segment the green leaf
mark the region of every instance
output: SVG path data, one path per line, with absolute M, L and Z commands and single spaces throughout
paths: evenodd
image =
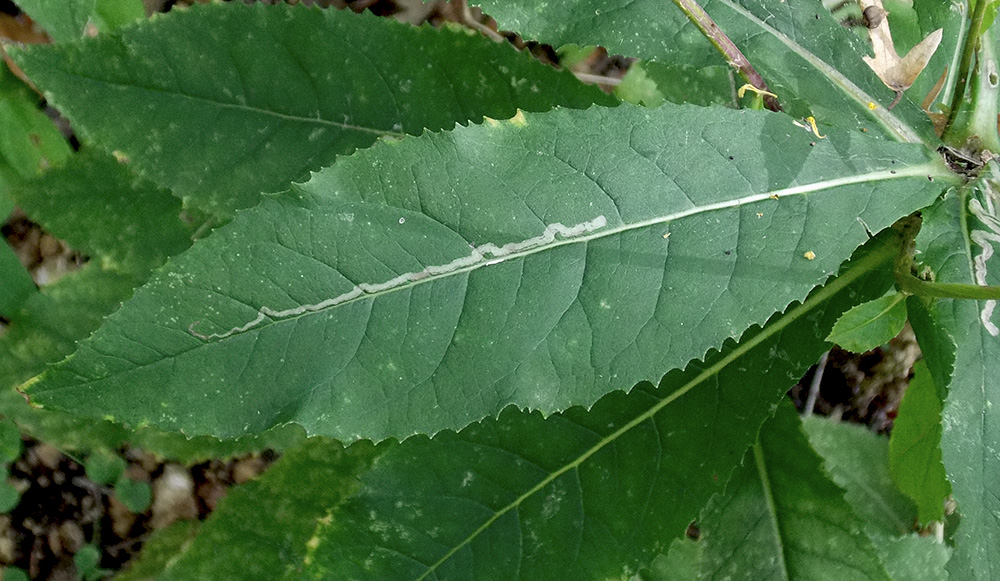
M 956 357 L 956 344 L 954 338 L 949 335 L 947 331 L 940 326 L 929 310 L 928 305 L 933 305 L 934 299 L 924 299 L 914 296 L 907 299 L 907 308 L 909 320 L 919 344 L 923 358 L 936 390 L 939 402 L 946 398 L 947 386 L 950 384 Z
M 1000 480 L 1000 408 L 995 399 L 1000 390 L 997 362 L 1000 358 L 1000 334 L 994 301 L 939 299 L 930 308 L 931 316 L 957 346 L 954 370 L 947 386 L 947 397 L 943 404 L 941 446 L 943 460 L 962 519 L 953 537 L 956 549 L 948 568 L 954 579 L 993 579 L 1000 576 L 1000 505 L 997 484 Z M 917 240 L 917 249 L 924 265 L 933 270 L 939 282 L 983 284 L 1000 284 L 1000 262 L 993 253 L 1000 238 L 995 200 L 999 194 L 996 165 L 991 163 L 985 178 L 970 187 L 951 192 L 937 204 L 923 213 L 923 225 Z
M 811 445 L 823 459 L 825 467 L 834 482 L 845 490 L 845 498 L 863 520 L 869 533 L 889 537 L 905 535 L 912 531 L 917 514 L 913 502 L 897 488 L 889 471 L 889 440 L 874 433 L 864 427 L 817 417 L 805 418 L 804 427 Z
M 647 77 L 656 83 L 658 91 L 669 101 L 676 103 L 687 103 L 706 106 L 716 104 L 734 107 L 736 97 L 734 92 L 731 68 L 727 66 L 710 66 L 699 68 L 681 64 L 669 64 L 652 61 L 643 64 Z
M 9 314 L 12 321 L 0 339 L 0 385 L 6 388 L 16 385 L 41 372 L 48 364 L 53 363 L 73 352 L 77 341 L 83 339 L 98 327 L 106 314 L 118 307 L 142 281 L 142 277 L 117 273 L 100 269 L 97 264 L 88 264 L 78 271 L 67 275 L 30 297 L 17 312 Z
M 123 473 L 127 467 L 125 460 L 117 454 L 106 450 L 97 450 L 89 456 L 84 464 L 85 470 L 88 478 L 96 484 L 109 485 L 116 481 Z
M 663 104 L 665 98 L 658 88 L 656 82 L 647 75 L 644 64 L 637 61 L 631 65 L 619 86 L 615 87 L 614 93 L 624 101 L 636 104 L 640 104 L 651 107 L 656 107 Z
M 20 431 L 16 425 L 7 418 L 3 418 L 0 422 L 0 464 L 5 465 L 19 458 L 23 450 L 23 446 Z
M 658 379 L 801 298 L 832 274 L 867 236 L 858 216 L 876 230 L 935 199 L 947 170 L 920 148 L 859 137 L 826 139 L 813 144 L 782 115 L 669 105 L 650 111 L 623 105 L 614 109 L 564 110 L 378 146 L 341 161 L 287 195 L 270 198 L 171 263 L 70 358 L 31 387 L 33 402 L 137 425 L 148 423 L 187 433 L 232 437 L 291 422 L 340 439 L 400 437 L 462 427 L 511 405 L 550 412 L 591 404 L 607 392 Z
M 834 343 L 847 350 L 857 353 L 863 353 L 886 343 L 901 332 L 907 317 L 905 299 L 906 295 L 899 293 L 893 293 L 884 297 L 857 306 L 849 311 L 837 322 L 827 340 Z
M 33 280 L 11 247 L 10 247 L 4 238 L 0 243 L 0 316 L 10 318 L 37 289 Z
M 703 574 L 710 578 L 774 579 L 889 579 L 870 540 L 863 532 L 861 522 L 844 499 L 843 491 L 829 479 L 823 470 L 821 460 L 809 446 L 793 407 L 786 401 L 779 404 L 776 415 L 762 427 L 759 442 L 752 447 L 726 487 L 725 494 L 715 496 L 698 521 L 705 555 Z
M 870 45 L 842 27 L 819 2 L 777 2 L 770 0 L 707 0 L 700 4 L 756 68 L 788 112 L 801 118 L 812 114 L 825 132 L 866 130 L 902 141 L 940 143 L 925 113 L 906 99 L 892 111 L 885 109 L 894 97 L 861 59 L 871 51 Z M 701 67 L 726 62 L 674 4 L 657 0 L 549 0 L 543 3 L 510 2 L 505 0 L 482 0 L 483 10 L 497 20 L 501 29 L 517 30 L 522 36 L 558 46 L 568 43 L 602 45 L 611 53 L 640 56 L 644 59 Z M 945 32 L 958 32 L 962 14 L 952 13 L 953 26 Z M 868 103 L 880 104 L 871 110 Z M 941 74 L 936 69 L 929 76 Z
M 21 495 L 19 491 L 11 484 L 7 480 L 8 473 L 6 467 L 2 471 L 0 481 L 0 514 L 7 514 L 17 507 L 20 501 Z
M 907 536 L 892 538 L 874 538 L 875 545 L 891 577 L 901 581 L 940 581 L 949 579 L 947 565 L 953 552 L 950 547 L 931 536 L 922 536 L 914 533 Z
M 379 136 L 400 136 L 453 127 L 456 121 L 512 117 L 518 110 L 546 110 L 558 105 L 577 107 L 616 102 L 597 88 L 580 84 L 568 71 L 557 71 L 510 47 L 466 31 L 414 27 L 370 15 L 297 6 L 231 3 L 193 6 L 111 34 L 66 45 L 32 47 L 12 52 L 18 63 L 81 132 L 127 158 L 139 172 L 197 204 L 224 213 L 257 203 L 260 193 L 284 190 L 290 181 L 306 179 L 311 171 L 333 162 L 335 157 L 373 144 Z
M 35 177 L 43 170 L 61 164 L 70 154 L 70 147 L 52 121 L 38 106 L 39 97 L 10 71 L 5 64 L 0 64 L 0 127 L 5 128 L 0 134 L 0 195 L 10 195 L 14 185 Z M 7 212 L 0 212 L 5 219 Z
M 199 529 L 200 521 L 179 521 L 163 529 L 154 530 L 142 547 L 141 553 L 129 561 L 127 570 L 118 574 L 115 578 L 116 581 L 148 581 L 155 578 L 161 573 L 181 554 L 185 551 L 187 546 Z
M 92 26 L 94 31 L 105 31 L 138 19 L 143 18 L 145 14 L 141 0 L 17 0 L 18 5 L 46 30 L 50 37 L 57 42 L 66 42 L 79 39 L 88 32 L 88 26 Z
M 123 475 L 115 481 L 114 491 L 115 497 L 131 512 L 137 514 L 143 514 L 150 506 L 152 493 L 151 488 L 148 483 L 135 481 Z
M 111 156 L 94 150 L 86 150 L 71 157 L 67 163 L 22 186 L 14 197 L 23 210 L 50 233 L 67 241 L 70 246 L 95 258 L 100 257 L 103 267 L 118 270 L 144 272 L 161 265 L 167 257 L 179 253 L 190 245 L 191 228 L 181 221 L 181 202 L 167 191 L 131 174 L 126 164 L 120 163 Z
M 29 578 L 26 572 L 19 568 L 15 567 L 3 567 L 3 581 L 29 581 Z
M 703 552 L 704 545 L 686 537 L 679 539 L 675 539 L 670 545 L 668 553 L 659 555 L 653 559 L 646 574 L 641 578 L 650 581 L 677 581 L 698 579 L 704 557 Z
M 825 467 L 834 482 L 845 490 L 844 498 L 862 521 L 875 549 L 893 579 L 937 581 L 948 577 L 945 568 L 951 551 L 932 537 L 921 537 L 912 532 L 917 519 L 917 508 L 895 485 L 890 472 L 889 441 L 862 426 L 813 416 L 804 419 L 803 426 L 810 443 L 823 459 Z
M 81 38 L 84 34 L 88 21 L 93 14 L 96 0 L 18 0 L 19 7 L 44 28 L 52 39 L 58 42 L 68 41 Z
M 547 417 L 512 409 L 460 431 L 379 444 L 370 466 L 361 472 L 344 468 L 335 445 L 317 442 L 301 451 L 290 451 L 256 482 L 233 491 L 204 525 L 214 533 L 197 538 L 166 579 L 206 578 L 230 571 L 238 564 L 253 578 L 275 578 L 283 570 L 287 578 L 369 579 L 502 579 L 517 571 L 519 578 L 537 580 L 628 578 L 684 530 L 713 492 L 718 492 L 790 382 L 805 370 L 826 346 L 812 330 L 829 330 L 839 314 L 857 302 L 882 295 L 891 284 L 889 269 L 895 248 L 881 236 L 845 268 L 842 275 L 766 327 L 685 370 L 669 374 L 658 388 L 643 383 L 630 393 L 614 392 L 587 411 L 577 408 Z M 348 499 L 341 495 L 344 479 L 354 480 Z M 360 441 L 348 450 L 365 453 L 372 445 Z M 726 430 L 719 430 L 719 418 L 726 418 Z M 280 502 L 273 510 L 262 512 L 260 508 Z
M 336 442 L 315 438 L 286 453 L 260 478 L 231 490 L 204 524 L 192 543 L 185 546 L 166 563 L 166 571 L 157 579 L 168 580 L 243 578 L 250 579 L 287 579 L 304 578 L 303 573 L 312 566 L 315 553 L 330 550 L 325 542 L 329 529 L 337 524 L 331 517 L 350 495 L 362 485 L 357 478 L 379 454 L 370 444 L 362 443 L 346 450 Z
M 944 501 L 951 492 L 941 459 L 941 400 L 925 363 L 921 361 L 914 366 L 914 375 L 900 404 L 897 418 L 894 423 L 889 449 L 889 463 L 893 479 L 901 490 L 916 502 L 919 512 L 919 520 L 923 524 L 933 521 L 942 521 L 944 516 Z

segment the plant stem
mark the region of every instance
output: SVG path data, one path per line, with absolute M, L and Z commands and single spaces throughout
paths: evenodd
M 982 32 L 981 28 L 989 2 L 985 0 L 977 0 L 971 19 L 970 27 L 963 50 L 959 66 L 955 89 L 950 107 L 949 116 L 943 134 L 947 134 L 956 119 L 967 89 L 973 63 Z
M 897 282 L 903 292 L 923 297 L 986 300 L 1000 300 L 1000 286 L 983 286 L 971 284 L 949 283 L 934 283 L 921 280 L 911 275 L 897 276 Z
M 764 91 L 769 91 L 767 84 L 761 76 L 754 68 L 746 57 L 695 0 L 673 0 L 674 2 L 727 60 L 731 66 L 738 70 L 745 80 L 758 89 Z M 781 106 L 775 97 L 764 94 L 764 104 L 767 109 L 777 112 L 782 110 Z

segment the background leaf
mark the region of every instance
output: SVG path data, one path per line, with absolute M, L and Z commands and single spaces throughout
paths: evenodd
M 647 111 L 623 105 L 614 109 L 566 110 L 377 146 L 340 162 L 287 195 L 267 200 L 185 254 L 143 289 L 70 359 L 31 388 L 33 401 L 86 414 L 112 415 L 120 421 L 227 438 L 294 421 L 311 432 L 345 439 L 399 437 L 466 426 L 511 404 L 547 412 L 591 404 L 607 392 L 661 377 L 803 297 L 831 274 L 867 236 L 858 215 L 875 231 L 889 225 L 903 210 L 920 208 L 936 197 L 947 170 L 920 148 L 854 136 L 811 143 L 805 132 L 789 132 L 790 119 L 782 115 L 669 105 Z M 716 165 L 710 176 L 694 169 L 710 161 Z M 678 334 L 696 327 L 706 332 Z
M 953 338 L 957 347 L 954 371 L 947 385 L 947 395 L 942 412 L 942 457 L 962 519 L 954 536 L 956 549 L 947 569 L 955 579 L 992 579 L 1000 575 L 1000 510 L 1000 408 L 993 400 L 1000 391 L 1000 380 L 995 373 L 996 363 L 1000 358 L 1000 339 L 995 332 L 996 319 L 990 301 L 938 299 L 929 308 L 932 317 L 947 336 L 941 343 Z M 937 204 L 923 213 L 923 225 L 917 240 L 917 249 L 924 264 L 935 272 L 937 282 L 1000 285 L 1000 267 L 994 251 L 1000 226 L 996 212 L 998 195 L 996 167 L 991 165 L 985 178 L 970 187 L 951 192 Z M 937 329 L 925 326 L 918 331 L 918 336 L 932 334 Z
M 514 570 L 524 579 L 555 580 L 629 577 L 681 533 L 714 491 L 718 492 L 786 388 L 783 380 L 792 383 L 827 346 L 810 330 L 831 328 L 838 315 L 857 301 L 880 295 L 889 287 L 893 247 L 880 238 L 844 270 L 843 274 L 763 330 L 754 330 L 739 346 L 729 342 L 723 352 L 667 376 L 658 388 L 643 383 L 630 393 L 615 392 L 599 401 L 589 412 L 578 407 L 549 417 L 511 409 L 457 433 L 446 431 L 431 439 L 418 435 L 399 444 L 384 442 L 349 498 L 325 500 L 314 489 L 305 494 L 298 451 L 285 455 L 287 471 L 276 466 L 243 494 L 231 494 L 204 526 L 215 534 L 198 538 L 165 578 L 187 579 L 205 576 L 199 572 L 232 570 L 235 554 L 245 561 L 242 571 L 275 570 L 281 563 L 294 577 L 312 576 L 335 579 L 506 579 Z M 338 456 L 322 451 L 308 457 L 310 470 L 333 477 Z M 284 521 L 314 523 L 312 542 L 287 540 Z M 284 499 L 281 507 L 268 511 L 274 498 Z M 719 430 L 718 418 L 726 418 L 726 430 Z
M 948 577 L 945 567 L 951 555 L 951 549 L 931 536 L 919 536 L 914 530 L 917 524 L 917 507 L 896 486 L 890 471 L 890 441 L 859 425 L 813 416 L 803 420 L 803 426 L 812 446 L 823 458 L 825 467 L 836 484 L 845 490 L 844 497 L 864 524 L 865 531 L 872 540 L 875 549 L 893 579 L 918 581 L 937 581 Z
M 91 148 L 72 156 L 63 167 L 54 169 L 20 187 L 14 197 L 21 208 L 50 233 L 64 240 L 73 248 L 101 260 L 103 267 L 130 272 L 144 272 L 162 264 L 168 256 L 179 253 L 190 245 L 193 228 L 181 220 L 181 201 L 157 186 L 132 174 L 126 165 L 109 156 Z
M 811 445 L 824 460 L 824 465 L 833 481 L 845 491 L 845 498 L 863 520 L 868 533 L 889 537 L 901 536 L 912 532 L 917 514 L 915 504 L 896 487 L 889 470 L 889 440 L 873 433 L 863 426 L 834 421 L 819 417 L 811 417 L 804 420 L 803 425 Z
M 706 0 L 700 4 L 749 59 L 790 114 L 800 117 L 813 115 L 825 133 L 827 127 L 880 133 L 897 140 L 939 143 L 929 120 L 919 107 L 905 99 L 892 112 L 885 110 L 894 97 L 860 58 L 870 53 L 870 45 L 842 27 L 819 2 L 774 2 L 770 0 Z M 516 30 L 525 37 L 559 46 L 571 42 L 604 46 L 611 53 L 640 56 L 644 59 L 701 67 L 711 64 L 725 64 L 723 59 L 674 4 L 653 0 L 550 0 L 542 4 L 521 3 L 498 0 L 482 0 L 483 9 L 497 20 L 501 29 Z M 960 13 L 950 15 L 955 22 L 960 22 Z M 882 104 L 870 110 L 868 103 Z M 928 76 L 941 74 L 936 68 Z
M 77 131 L 128 158 L 136 170 L 196 204 L 224 214 L 257 203 L 260 193 L 279 191 L 341 155 L 369 146 L 379 137 L 418 134 L 425 129 L 449 129 L 458 121 L 512 117 L 517 110 L 546 110 L 556 105 L 579 107 L 616 101 L 595 87 L 582 85 L 568 71 L 557 71 L 530 56 L 466 31 L 414 27 L 370 15 L 297 6 L 231 3 L 193 6 L 111 34 L 66 45 L 33 47 L 12 53 L 20 66 L 73 123 Z
M 921 361 L 914 366 L 914 375 L 900 404 L 898 415 L 894 423 L 889 449 L 890 469 L 894 480 L 899 488 L 917 503 L 920 523 L 926 524 L 930 521 L 944 521 L 944 501 L 951 492 L 941 459 L 941 400 L 925 363 Z
M 852 507 L 844 500 L 843 491 L 832 482 L 823 471 L 820 457 L 810 448 L 791 403 L 783 402 L 772 419 L 765 423 L 761 430 L 758 443 L 751 448 L 727 485 L 725 493 L 714 497 L 698 521 L 704 550 L 703 573 L 708 578 L 757 579 L 890 579 Z
M 94 31 L 108 30 L 137 19 L 143 18 L 145 14 L 141 0 L 17 0 L 18 6 L 45 29 L 51 38 L 57 42 L 66 42 L 79 39 L 85 35 L 88 25 L 92 26 Z

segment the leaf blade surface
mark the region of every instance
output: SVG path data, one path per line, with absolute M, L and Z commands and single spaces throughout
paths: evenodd
M 790 113 L 800 117 L 811 115 L 821 124 L 855 130 L 878 131 L 893 139 L 934 144 L 939 142 L 925 114 L 907 99 L 891 111 L 885 109 L 893 97 L 862 60 L 871 47 L 846 30 L 818 2 L 777 3 L 766 0 L 707 0 L 700 5 L 744 54 Z M 628 1 L 560 0 L 535 6 L 496 0 L 483 0 L 484 11 L 497 19 L 501 28 L 513 29 L 527 37 L 558 46 L 569 43 L 598 44 L 613 52 L 666 62 L 700 66 L 723 63 L 722 58 L 676 6 L 653 0 Z M 957 26 L 960 19 L 955 15 L 952 25 Z M 932 77 L 941 73 L 935 68 Z
M 31 390 L 36 401 L 119 418 L 228 437 L 294 420 L 311 431 L 346 439 L 395 437 L 461 427 L 512 405 L 549 412 L 590 404 L 609 391 L 660 378 L 803 297 L 834 272 L 867 235 L 857 217 L 878 231 L 908 208 L 921 208 L 936 196 L 946 170 L 919 148 L 856 137 L 810 144 L 807 134 L 789 131 L 787 116 L 669 105 L 653 110 L 624 107 L 528 115 L 515 122 L 475 127 L 377 147 L 344 160 L 287 195 L 270 199 L 205 241 L 151 283 L 72 358 Z M 717 165 L 710 175 L 694 169 L 706 161 Z M 473 394 L 466 389 L 485 379 L 489 382 Z M 743 145 L 752 135 L 759 145 L 751 150 Z M 711 332 L 686 333 L 697 325 Z M 126 360 L 110 354 L 130 351 Z
M 424 128 L 441 130 L 468 119 L 512 117 L 517 110 L 546 110 L 557 104 L 581 108 L 595 102 L 611 104 L 616 101 L 595 87 L 581 85 L 568 71 L 556 71 L 511 48 L 465 32 L 417 28 L 374 16 L 296 6 L 213 4 L 171 13 L 110 34 L 65 45 L 34 47 L 17 52 L 17 62 L 81 131 L 105 147 L 129 158 L 145 177 L 204 207 L 224 214 L 256 203 L 261 192 L 275 192 L 342 155 L 370 145 L 381 135 L 419 134 Z
M 300 511 L 290 503 L 298 521 L 318 520 L 315 542 L 295 544 L 296 550 L 277 555 L 274 546 L 284 543 L 284 528 L 273 524 L 288 516 L 285 511 L 252 519 L 262 534 L 244 535 L 246 518 L 222 517 L 223 512 L 257 511 L 264 496 L 246 496 L 222 508 L 206 526 L 217 536 L 192 544 L 198 550 L 177 560 L 169 578 L 193 578 L 234 561 L 213 548 L 234 543 L 233 551 L 271 566 L 279 558 L 294 574 L 343 579 L 506 579 L 516 570 L 521 578 L 547 579 L 627 577 L 681 533 L 714 491 L 719 490 L 785 389 L 778 377 L 793 381 L 826 347 L 817 334 L 800 334 L 807 329 L 829 329 L 840 314 L 855 302 L 883 294 L 892 282 L 887 269 L 894 252 L 884 238 L 866 249 L 834 280 L 764 329 L 688 368 L 668 375 L 657 389 L 645 383 L 628 394 L 612 393 L 587 411 L 577 408 L 548 417 L 511 409 L 462 431 L 380 444 L 381 454 L 359 478 L 356 492 L 342 504 L 310 507 Z M 719 417 L 728 418 L 726 430 L 717 430 Z M 281 476 L 297 487 L 294 473 Z M 321 454 L 314 461 L 327 465 Z
M 996 362 L 1000 360 L 1000 333 L 996 327 L 995 302 L 939 298 L 929 307 L 930 319 L 938 326 L 924 325 L 916 333 L 945 334 L 938 342 L 945 345 L 953 341 L 954 364 L 943 403 L 941 445 L 942 457 L 962 519 L 955 533 L 955 552 L 947 568 L 954 579 L 992 579 L 1000 573 L 1000 560 L 996 548 L 1000 543 L 1000 452 L 1000 409 L 994 401 L 1000 387 Z M 994 251 L 1000 236 L 996 214 L 998 192 L 996 166 L 990 166 L 981 180 L 968 187 L 950 192 L 924 214 L 924 222 L 916 242 L 924 265 L 933 269 L 938 281 L 971 284 L 997 284 L 1000 271 Z M 950 361 L 935 362 L 935 368 L 948 369 Z

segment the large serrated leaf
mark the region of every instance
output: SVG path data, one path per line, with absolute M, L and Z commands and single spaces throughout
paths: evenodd
M 914 327 L 918 335 L 947 334 L 938 342 L 944 345 L 953 340 L 956 347 L 954 365 L 943 406 L 941 443 L 942 457 L 962 519 L 954 536 L 956 550 L 947 568 L 954 579 L 994 579 L 1000 576 L 1000 466 L 1000 407 L 996 400 L 1000 387 L 997 363 L 1000 359 L 1000 314 L 995 313 L 996 302 L 955 299 L 938 299 L 929 309 L 934 326 Z M 997 285 L 1000 281 L 1000 263 L 995 252 L 1000 240 L 1000 190 L 996 165 L 991 164 L 985 177 L 971 186 L 951 192 L 937 204 L 923 213 L 923 225 L 917 240 L 918 255 L 925 266 L 933 270 L 938 282 Z M 950 361 L 934 364 L 940 369 L 948 369 Z M 947 356 L 947 350 L 934 350 L 933 354 Z
M 845 498 L 865 524 L 866 530 L 871 534 L 885 537 L 900 536 L 912 532 L 916 515 L 916 506 L 895 486 L 889 471 L 888 439 L 873 433 L 864 426 L 838 422 L 826 418 L 811 417 L 804 420 L 803 425 L 811 445 L 824 461 L 824 466 L 834 483 L 845 490 Z
M 370 470 L 359 475 L 357 490 L 346 500 L 315 500 L 326 492 L 302 494 L 300 452 L 289 452 L 288 461 L 262 477 L 259 489 L 233 494 L 203 527 L 203 535 L 169 569 L 162 579 L 230 578 L 236 559 L 244 566 L 237 571 L 260 571 L 263 576 L 286 570 L 286 578 L 472 580 L 519 578 L 537 580 L 627 578 L 681 533 L 714 491 L 719 491 L 786 387 L 827 347 L 820 338 L 841 313 L 855 303 L 880 295 L 892 284 L 888 268 L 895 250 L 880 236 L 839 277 L 763 329 L 682 372 L 669 374 L 657 389 L 645 383 L 628 394 L 614 393 L 598 402 L 589 412 L 576 408 L 543 419 L 540 414 L 506 409 L 497 420 L 485 420 L 458 433 L 444 432 L 434 438 L 416 437 L 399 444 L 383 442 Z M 289 542 L 284 522 L 315 523 L 311 539 Z M 333 478 L 337 455 L 312 454 L 308 467 Z M 268 510 L 275 497 L 283 500 L 279 510 Z
M 230 437 L 288 422 L 300 422 L 308 431 L 344 439 L 400 437 L 464 426 L 511 405 L 550 412 L 590 404 L 608 392 L 659 378 L 800 299 L 829 276 L 867 236 L 859 218 L 876 231 L 936 198 L 948 171 L 921 148 L 844 134 L 813 143 L 783 115 L 668 105 L 655 110 L 624 107 L 521 116 L 515 122 L 457 129 L 451 133 L 381 145 L 341 161 L 289 195 L 269 199 L 182 256 L 143 289 L 70 359 L 31 388 L 33 401 L 128 422 Z
M 583 86 L 567 71 L 556 71 L 525 54 L 466 31 L 418 29 L 388 19 L 299 6 L 230 3 L 193 7 L 106 35 L 66 45 L 34 47 L 15 52 L 14 59 L 84 134 L 127 157 L 146 176 L 203 206 L 224 213 L 256 203 L 260 193 L 284 190 L 290 181 L 305 178 L 309 171 L 331 163 L 336 155 L 367 147 L 382 135 L 418 134 L 424 129 L 448 129 L 458 121 L 513 117 L 517 108 L 534 112 L 558 105 L 578 107 L 615 101 L 595 87 Z
M 812 416 L 804 420 L 803 425 L 811 445 L 823 458 L 825 467 L 834 482 L 845 490 L 844 497 L 864 524 L 864 528 L 891 577 L 898 580 L 917 581 L 940 581 L 947 578 L 945 567 L 951 554 L 950 548 L 932 536 L 920 536 L 915 532 L 917 509 L 896 486 L 890 473 L 890 445 L 886 438 L 873 433 L 864 426 Z
M 799 116 L 813 115 L 820 124 L 882 132 L 893 139 L 938 143 L 930 123 L 919 107 L 905 100 L 891 112 L 886 109 L 894 97 L 862 60 L 872 48 L 841 26 L 818 1 L 780 2 L 769 0 L 707 0 L 700 3 L 725 34 L 739 47 L 789 112 Z M 677 7 L 663 0 L 550 0 L 544 3 L 522 3 L 503 0 L 480 0 L 485 12 L 496 18 L 501 28 L 514 30 L 527 37 L 559 46 L 571 42 L 606 46 L 609 51 L 649 59 L 700 66 L 725 62 Z M 949 32 L 960 26 L 961 15 L 955 12 Z M 927 74 L 936 77 L 942 70 L 936 68 Z
M 775 416 L 762 426 L 759 442 L 753 446 L 727 485 L 725 493 L 715 496 L 698 521 L 702 533 L 700 542 L 705 543 L 704 579 L 789 579 L 890 580 L 870 540 L 863 531 L 862 522 L 844 498 L 844 492 L 824 473 L 820 457 L 811 449 L 792 406 L 787 401 L 779 405 Z

